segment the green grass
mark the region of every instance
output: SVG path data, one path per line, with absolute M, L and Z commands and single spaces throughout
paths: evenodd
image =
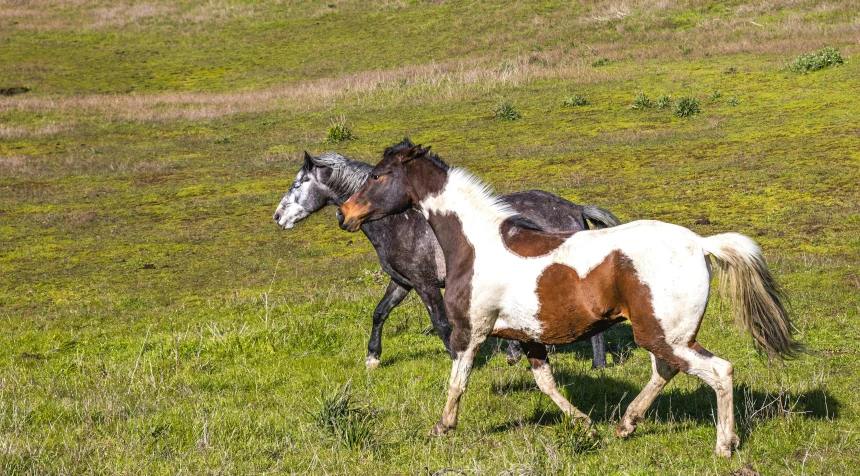
M 0 89 L 30 88 L 0 103 L 0 474 L 338 473 L 347 474 L 433 473 L 448 468 L 469 473 L 608 474 L 726 474 L 748 463 L 763 474 L 855 474 L 860 468 L 858 382 L 860 311 L 860 199 L 856 112 L 860 105 L 855 29 L 857 9 L 830 1 L 778 6 L 674 2 L 658 8 L 578 2 L 313 4 L 152 2 L 138 5 L 94 1 L 69 4 L 46 2 L 0 5 Z M 595 420 L 599 438 L 593 448 L 537 388 L 526 365 L 508 367 L 493 339 L 482 348 L 456 431 L 441 439 L 426 436 L 444 406 L 450 365 L 440 341 L 426 332 L 430 319 L 414 294 L 386 324 L 381 368 L 369 373 L 363 366 L 371 314 L 386 284 L 367 239 L 339 231 L 329 209 L 284 232 L 270 218 L 302 163 L 302 153 L 332 150 L 370 162 L 406 134 L 453 164 L 468 167 L 502 192 L 537 188 L 610 209 L 624 220 L 662 219 L 707 235 L 735 230 L 755 238 L 788 294 L 799 337 L 813 352 L 785 365 L 766 365 L 733 323 L 729 304 L 714 296 L 700 331 L 700 343 L 735 364 L 735 409 L 742 450 L 729 460 L 713 457 L 715 394 L 697 378 L 680 375 L 668 386 L 631 439 L 617 440 L 612 427 L 651 374 L 647 353 L 636 346 L 626 323 L 610 330 L 610 367 L 591 372 L 588 344 L 557 347 L 550 359 L 564 395 Z M 634 91 L 658 92 L 677 104 L 682 96 L 706 98 L 715 90 L 731 100 L 709 101 L 700 114 L 681 119 L 665 109 L 630 110 Z M 850 61 L 802 76 L 784 68 L 811 44 L 833 45 Z M 332 117 L 347 117 L 354 140 L 326 144 Z M 558 102 L 570 90 L 590 100 L 574 114 Z M 505 100 L 516 106 L 518 121 L 493 120 L 493 111 Z M 349 411 L 337 413 L 337 395 L 349 395 Z M 318 418 L 326 408 L 338 423 L 327 426 Z M 590 64 L 607 56 L 614 61 L 595 69 Z

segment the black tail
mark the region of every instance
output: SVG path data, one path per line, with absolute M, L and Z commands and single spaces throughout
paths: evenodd
M 583 207 L 582 212 L 585 218 L 594 228 L 599 229 L 621 225 L 621 221 L 613 214 L 607 210 L 593 205 L 587 205 Z

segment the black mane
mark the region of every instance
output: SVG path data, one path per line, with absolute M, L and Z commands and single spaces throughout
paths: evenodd
M 395 154 L 415 146 L 407 136 L 402 141 L 385 149 L 384 156 L 388 156 L 390 154 Z M 446 171 L 450 170 L 450 166 L 445 162 L 435 153 L 427 150 L 422 156 L 428 159 L 436 165 Z

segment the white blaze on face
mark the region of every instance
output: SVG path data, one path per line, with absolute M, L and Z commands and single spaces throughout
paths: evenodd
M 311 187 L 302 183 L 303 172 L 297 178 L 293 185 L 281 201 L 279 206 L 276 210 L 275 214 L 281 216 L 278 221 L 278 225 L 285 229 L 289 229 L 293 227 L 295 223 L 309 216 L 312 213 L 299 204 L 304 201 Z

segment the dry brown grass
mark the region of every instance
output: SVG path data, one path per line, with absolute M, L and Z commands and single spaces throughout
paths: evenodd
M 29 136 L 45 136 L 52 135 L 67 131 L 71 126 L 68 124 L 61 124 L 51 123 L 34 128 L 0 125 L 0 139 L 14 139 Z
M 536 77 L 545 77 L 554 75 L 521 61 L 508 69 L 498 70 L 473 64 L 455 63 L 411 66 L 389 71 L 362 72 L 335 78 L 328 78 L 265 89 L 224 93 L 184 92 L 138 95 L 84 95 L 59 97 L 43 96 L 0 98 L 0 112 L 19 111 L 39 113 L 54 112 L 69 115 L 92 115 L 108 121 L 130 121 L 205 120 L 239 113 L 260 112 L 280 109 L 310 111 L 328 108 L 334 100 L 350 95 L 357 95 L 371 100 L 382 95 L 389 97 L 398 95 L 391 93 L 401 84 L 410 85 L 402 94 L 408 94 L 415 89 L 432 89 L 446 97 L 454 97 L 465 89 L 475 87 L 492 89 L 501 84 L 518 84 Z M 588 70 L 582 68 L 560 70 L 562 74 L 577 75 Z M 12 128 L 5 134 L 10 137 L 26 131 Z
M 73 30 L 93 30 L 122 29 L 135 26 L 140 26 L 147 21 L 169 22 L 181 25 L 207 23 L 220 23 L 237 18 L 255 15 L 256 11 L 253 5 L 240 4 L 227 0 L 210 0 L 204 3 L 196 3 L 184 4 L 179 2 L 157 1 L 130 3 L 120 3 L 103 0 L 87 0 L 67 1 L 39 0 L 28 2 L 9 0 L 0 0 L 0 19 L 8 18 L 13 21 L 14 28 L 30 31 Z

